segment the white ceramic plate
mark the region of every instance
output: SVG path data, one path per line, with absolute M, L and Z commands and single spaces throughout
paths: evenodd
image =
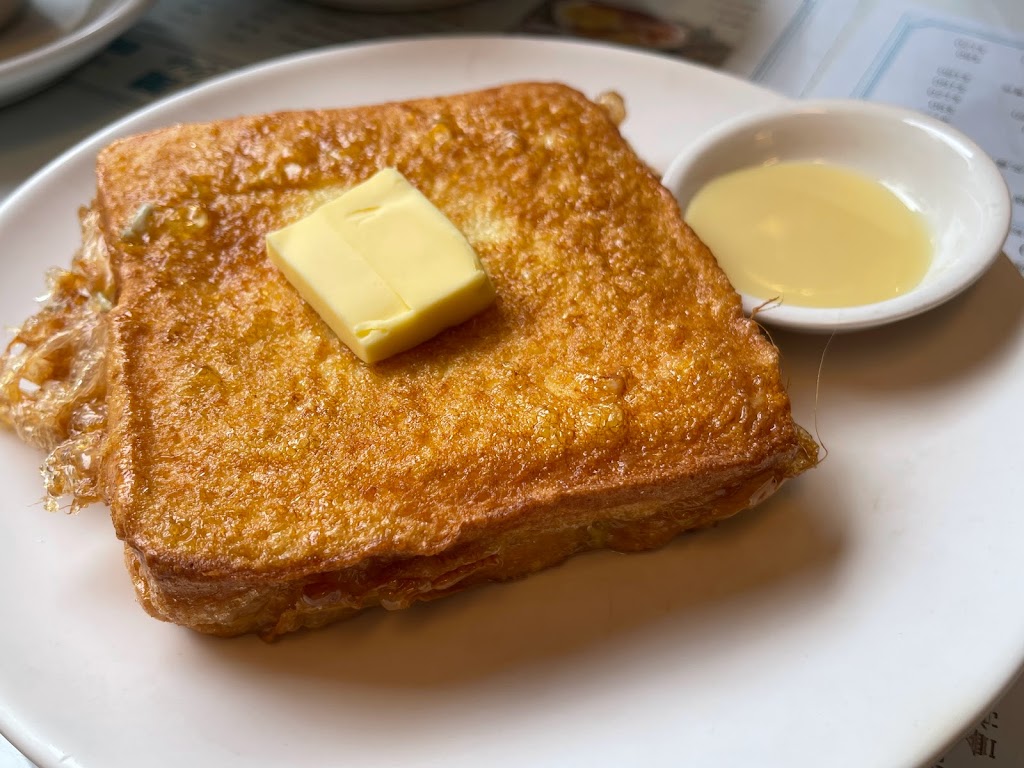
M 11 25 L 0 30 L 0 106 L 39 89 L 93 55 L 135 22 L 152 5 L 152 0 L 93 0 L 87 3 L 80 0 L 28 0 Z
M 98 507 L 71 518 L 42 511 L 36 467 L 41 457 L 8 434 L 0 434 L 0 478 L 6 499 L 0 523 L 0 729 L 40 765 L 97 768 L 198 765 L 499 766 L 906 766 L 925 762 L 967 727 L 1016 674 L 1024 653 L 1023 473 L 1018 468 L 1024 417 L 1018 393 L 1024 376 L 1024 281 L 1003 258 L 971 289 L 948 305 L 892 328 L 837 337 L 827 352 L 817 404 L 814 389 L 825 338 L 777 334 L 798 420 L 816 429 L 830 451 L 826 461 L 755 512 L 646 555 L 592 554 L 519 583 L 489 587 L 399 613 L 371 612 L 350 622 L 267 645 L 255 639 L 215 640 L 149 619 L 136 604 L 107 515 Z M 91 196 L 94 153 L 114 136 L 170 123 L 282 108 L 344 105 L 463 90 L 519 79 L 561 79 L 593 94 L 610 87 L 623 93 L 630 113 L 625 131 L 645 159 L 662 172 L 680 147 L 725 118 L 771 105 L 777 97 L 744 83 L 665 58 L 616 49 L 560 41 L 480 38 L 376 44 L 311 54 L 243 72 L 174 98 L 118 124 L 49 165 L 0 209 L 1 323 L 15 323 L 30 311 L 46 265 L 66 262 L 78 240 L 74 210 Z

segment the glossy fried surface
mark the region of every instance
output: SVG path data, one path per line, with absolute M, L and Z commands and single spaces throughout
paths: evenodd
M 792 420 L 775 350 L 741 314 L 739 300 L 707 249 L 685 225 L 673 200 L 621 137 L 604 110 L 567 87 L 523 84 L 454 97 L 338 111 L 285 113 L 171 128 L 117 142 L 99 155 L 97 208 L 120 294 L 109 316 L 108 428 L 101 482 L 144 604 L 155 614 L 213 632 L 281 631 L 331 620 L 368 604 L 402 605 L 481 580 L 515 577 L 592 547 L 644 548 L 753 504 L 809 464 L 805 436 Z M 479 316 L 374 367 L 361 363 L 326 327 L 264 256 L 264 236 L 385 166 L 395 166 L 462 230 L 476 249 L 497 290 L 497 303 Z

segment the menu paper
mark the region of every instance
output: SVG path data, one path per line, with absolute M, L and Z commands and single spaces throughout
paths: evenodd
M 1005 252 L 1024 273 L 1024 37 L 948 15 L 938 15 L 919 5 L 892 4 L 881 7 L 868 17 L 819 79 L 804 95 L 816 97 L 849 97 L 887 102 L 912 108 L 958 128 L 975 141 L 994 159 L 1008 185 L 1013 203 L 1011 231 L 1005 245 Z

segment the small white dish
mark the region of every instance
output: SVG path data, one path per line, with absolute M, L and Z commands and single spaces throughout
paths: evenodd
M 744 309 L 748 314 L 761 305 L 757 319 L 773 326 L 821 332 L 857 330 L 901 320 L 931 309 L 961 293 L 987 270 L 1000 253 L 1010 225 L 1011 206 L 1007 187 L 993 161 L 972 140 L 943 123 L 907 109 L 865 102 L 836 100 L 792 103 L 737 118 L 709 131 L 676 157 L 662 179 L 685 211 L 692 197 L 711 179 L 744 168 L 785 161 L 818 161 L 846 167 L 878 180 L 923 216 L 931 234 L 934 253 L 930 267 L 918 285 L 907 293 L 881 302 L 848 307 L 820 308 L 764 303 L 774 297 L 742 295 Z
M 37 0 L 26 4 L 8 27 L 0 30 L 0 107 L 38 90 L 72 69 L 100 50 L 108 43 L 136 22 L 152 4 L 153 0 L 97 0 L 91 3 L 71 2 L 67 0 Z

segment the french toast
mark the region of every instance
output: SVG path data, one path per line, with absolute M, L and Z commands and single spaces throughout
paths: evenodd
M 95 499 L 106 501 L 141 603 L 152 615 L 207 633 L 276 635 L 337 620 L 371 606 L 399 608 L 488 582 L 519 578 L 590 549 L 642 550 L 661 546 L 683 531 L 704 527 L 758 503 L 815 462 L 818 448 L 792 417 L 776 350 L 741 312 L 740 300 L 712 255 L 682 220 L 677 203 L 630 148 L 605 110 L 568 86 L 526 82 L 454 96 L 348 109 L 281 113 L 172 127 L 116 141 L 97 157 L 97 197 L 82 217 L 84 245 L 71 271 L 52 274 L 49 302 L 11 342 L 0 387 L 0 417 L 50 453 L 45 473 L 49 495 L 72 494 L 76 507 Z M 368 366 L 341 343 L 265 256 L 264 237 L 385 167 L 397 168 L 466 235 L 494 283 L 497 299 L 485 312 L 396 357 Z

